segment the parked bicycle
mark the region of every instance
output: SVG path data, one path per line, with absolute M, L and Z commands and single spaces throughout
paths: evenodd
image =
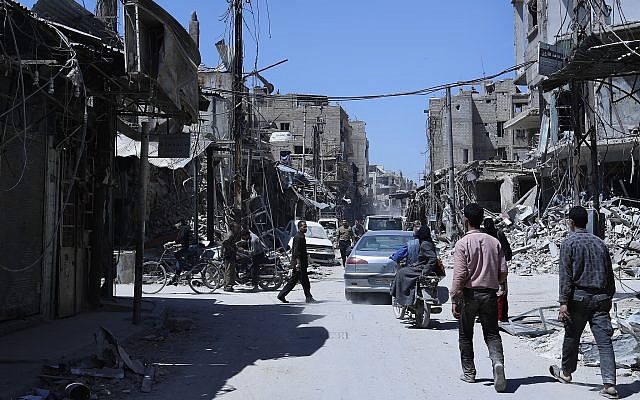
M 188 284 L 191 289 L 196 293 L 201 294 L 207 294 L 212 293 L 218 288 L 223 280 L 224 271 L 221 262 L 203 255 L 211 253 L 211 249 L 207 249 L 203 246 L 199 244 L 193 253 L 185 258 L 181 265 L 181 273 L 176 280 L 175 284 Z M 143 264 L 142 292 L 148 294 L 154 294 L 160 292 L 169 282 L 173 281 L 176 274 L 176 263 L 175 252 L 180 249 L 180 246 L 174 242 L 170 242 L 163 245 L 163 252 L 158 261 L 148 261 Z

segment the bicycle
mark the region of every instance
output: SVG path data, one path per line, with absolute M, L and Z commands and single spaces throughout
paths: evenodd
M 198 246 L 195 253 L 186 259 L 186 267 L 178 279 L 178 283 L 183 283 L 186 281 L 191 289 L 198 294 L 208 294 L 212 293 L 222 285 L 224 271 L 221 262 L 203 257 L 205 249 Z M 180 250 L 180 245 L 170 242 L 163 245 L 163 252 L 158 261 L 148 261 L 143 264 L 142 292 L 146 294 L 154 294 L 160 292 L 175 275 L 176 263 L 177 261 L 174 255 L 175 251 Z

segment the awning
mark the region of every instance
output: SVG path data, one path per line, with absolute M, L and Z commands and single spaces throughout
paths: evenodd
M 610 76 L 618 76 L 636 74 L 640 74 L 640 58 L 633 53 L 640 52 L 640 40 L 626 37 L 628 33 L 622 28 L 616 38 L 606 32 L 602 34 L 604 41 L 595 34 L 587 37 L 581 42 L 564 68 L 551 75 L 539 84 L 544 91 L 549 91 L 574 80 L 582 81 L 606 78 Z
M 539 129 L 540 123 L 539 108 L 533 107 L 525 110 L 519 113 L 514 117 L 506 122 L 505 121 L 504 128 L 505 129 L 523 130 L 530 129 Z
M 308 198 L 300 193 L 293 187 L 291 187 L 292 190 L 300 200 L 301 200 L 309 207 L 314 207 L 320 210 L 322 210 L 326 208 L 331 207 L 331 205 L 324 203 L 317 202 Z
M 158 142 L 149 142 L 149 163 L 155 166 L 163 168 L 176 169 L 183 168 L 194 158 L 200 155 L 212 142 L 211 140 L 203 139 L 201 134 L 197 139 L 198 134 L 192 134 L 190 156 L 186 158 L 158 158 L 153 156 L 158 154 Z M 130 138 L 122 134 L 117 134 L 116 157 L 129 157 L 131 156 L 140 157 L 140 142 Z

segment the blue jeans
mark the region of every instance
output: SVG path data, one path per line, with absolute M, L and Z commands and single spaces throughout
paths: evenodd
M 613 333 L 609 311 L 611 307 L 611 298 L 605 294 L 595 294 L 576 289 L 573 300 L 568 303 L 568 308 L 571 320 L 565 323 L 565 333 L 562 352 L 562 369 L 565 374 L 576 372 L 580 339 L 587 322 L 589 323 L 599 351 L 601 373 L 604 384 L 616 385 L 616 368 L 615 357 L 611 338 Z

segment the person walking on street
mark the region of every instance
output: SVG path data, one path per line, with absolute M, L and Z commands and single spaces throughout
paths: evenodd
M 230 227 L 230 231 L 226 239 L 222 242 L 223 260 L 225 268 L 224 285 L 224 291 L 233 292 L 235 283 L 236 270 L 237 243 L 240 239 L 241 226 L 237 222 L 233 222 Z
M 258 291 L 259 271 L 261 265 L 267 262 L 266 255 L 266 247 L 258 236 L 247 229 L 242 231 L 241 236 L 242 240 L 248 244 L 248 250 L 251 257 L 251 276 L 253 289 L 254 293 Z
M 479 230 L 484 218 L 484 211 L 477 203 L 470 203 L 464 209 L 464 223 L 466 234 L 455 243 L 453 281 L 451 291 L 453 317 L 459 320 L 459 346 L 463 373 L 460 379 L 468 383 L 475 383 L 476 373 L 474 361 L 473 338 L 475 321 L 478 316 L 493 367 L 494 387 L 497 392 L 503 392 L 506 388 L 503 348 L 498 326 L 497 293 L 500 283 L 504 282 L 508 273 L 504 256 L 499 240 Z
M 343 219 L 341 225 L 338 229 L 337 234 L 338 238 L 338 242 L 342 263 L 343 267 L 345 267 L 347 257 L 354 237 L 353 232 L 346 219 Z
M 509 262 L 512 258 L 512 250 L 509 242 L 503 231 L 496 228 L 493 218 L 485 218 L 483 224 L 485 233 L 490 235 L 499 240 L 506 261 Z M 501 283 L 497 293 L 498 313 L 498 320 L 501 322 L 508 322 L 508 289 L 507 278 L 503 283 Z
M 356 219 L 353 227 L 352 228 L 352 232 L 354 244 L 364 235 L 365 231 L 365 230 L 359 219 Z
M 306 303 L 317 303 L 313 297 L 310 290 L 310 283 L 307 270 L 308 266 L 308 256 L 306 244 L 306 239 L 305 235 L 307 231 L 307 226 L 306 221 L 300 220 L 297 225 L 298 231 L 293 240 L 291 256 L 291 265 L 293 272 L 291 276 L 277 297 L 282 303 L 288 303 L 286 296 L 291 292 L 298 282 L 302 285 L 306 300 Z
M 572 373 L 576 371 L 581 336 L 588 321 L 596 342 L 600 356 L 600 366 L 604 387 L 600 392 L 602 396 L 614 399 L 619 397 L 616 388 L 616 363 L 611 339 L 613 332 L 610 315 L 612 300 L 616 290 L 611 258 L 608 248 L 602 239 L 586 231 L 588 216 L 586 209 L 580 206 L 576 206 L 570 209 L 568 217 L 568 225 L 572 233 L 563 242 L 560 249 L 559 272 L 559 298 L 560 308 L 558 319 L 564 323 L 565 331 L 562 352 L 562 366 L 552 365 L 549 372 L 560 382 L 567 383 L 572 382 Z

